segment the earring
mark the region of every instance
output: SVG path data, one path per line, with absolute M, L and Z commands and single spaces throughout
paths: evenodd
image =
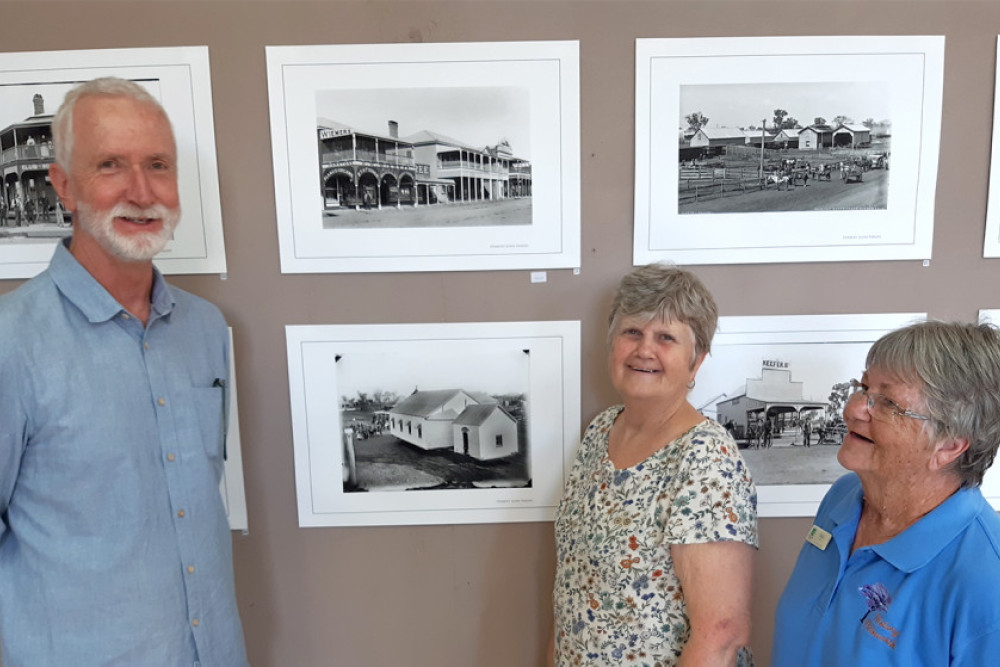
M 690 390 L 694 388 L 696 384 L 696 382 L 693 378 L 686 386 Z

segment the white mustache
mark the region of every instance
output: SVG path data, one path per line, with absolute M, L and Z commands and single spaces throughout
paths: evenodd
M 112 207 L 108 213 L 113 217 L 118 217 L 134 219 L 144 219 L 151 220 L 155 219 L 164 220 L 171 214 L 171 209 L 161 204 L 155 204 L 146 208 L 142 208 L 127 204 L 119 203 Z

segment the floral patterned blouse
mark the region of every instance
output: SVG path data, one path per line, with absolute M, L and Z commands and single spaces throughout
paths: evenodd
M 718 422 L 705 420 L 642 462 L 626 469 L 616 470 L 607 454 L 610 429 L 623 406 L 612 407 L 599 414 L 587 429 L 557 513 L 556 524 L 557 571 L 553 595 L 556 627 L 556 665 L 589 665 L 674 666 L 689 636 L 689 626 L 682 591 L 671 560 L 670 545 L 736 540 L 757 547 L 756 490 L 735 442 Z M 741 650 L 738 665 L 753 665 L 749 651 Z

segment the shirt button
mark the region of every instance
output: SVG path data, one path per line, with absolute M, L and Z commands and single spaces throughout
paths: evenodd
M 183 510 L 179 510 L 177 514 L 178 517 L 180 518 L 184 518 L 185 514 L 185 511 Z
M 187 572 L 190 574 L 194 573 L 195 569 L 196 568 L 192 565 L 189 565 L 187 568 Z
M 157 399 L 157 401 L 158 405 L 163 406 L 165 405 L 165 399 L 161 397 Z
M 173 462 L 175 459 L 175 455 L 172 453 L 168 453 L 166 458 L 169 462 Z
M 148 350 L 149 349 L 149 345 L 148 342 L 144 342 L 143 345 L 144 349 Z
M 127 313 L 122 313 L 122 319 L 128 320 L 129 318 L 130 320 L 130 315 Z
M 192 620 L 192 626 L 197 627 L 199 626 L 199 620 L 196 618 Z

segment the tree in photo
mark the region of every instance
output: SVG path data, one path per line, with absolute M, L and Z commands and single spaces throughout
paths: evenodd
M 703 115 L 699 110 L 685 116 L 685 120 L 687 123 L 689 128 L 697 132 L 709 122 L 709 118 Z
M 828 414 L 835 419 L 841 415 L 849 394 L 851 386 L 850 381 L 834 384 L 828 399 L 829 403 L 827 409 Z

